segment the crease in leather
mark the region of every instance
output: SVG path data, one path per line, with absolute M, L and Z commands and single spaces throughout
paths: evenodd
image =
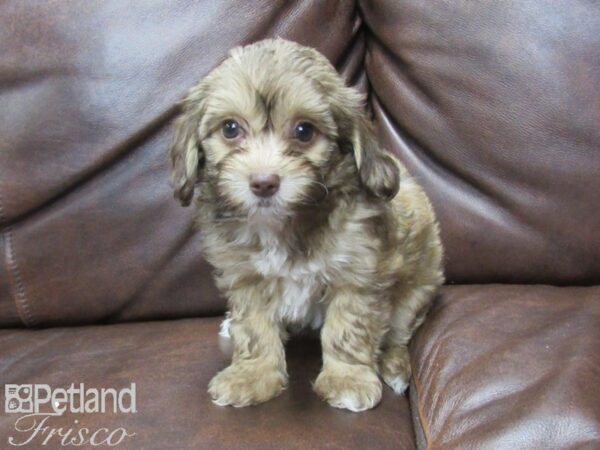
M 445 160 L 440 159 L 435 151 L 427 151 L 429 146 L 423 142 L 416 136 L 408 131 L 395 117 L 393 113 L 387 108 L 386 104 L 379 99 L 376 89 L 372 88 L 372 93 L 368 99 L 373 102 L 373 107 L 378 107 L 379 113 L 377 119 L 378 123 L 382 119 L 393 126 L 387 126 L 388 132 L 393 133 L 394 137 L 403 143 L 406 148 L 410 148 L 410 152 L 424 164 L 434 171 L 441 171 L 447 180 L 453 180 L 459 184 L 463 190 L 489 205 L 493 205 L 502 218 L 510 220 L 511 228 L 517 227 L 537 234 L 537 230 L 529 223 L 523 223 L 517 219 L 515 212 L 509 208 L 506 201 L 500 201 L 501 197 L 498 193 L 492 192 L 490 187 L 485 185 L 479 180 L 470 175 L 459 166 L 453 167 Z M 369 81 L 369 86 L 373 86 Z M 386 51 L 390 50 L 384 47 Z
M 21 73 L 17 69 L 14 73 L 9 71 L 13 68 L 2 67 L 2 71 L 0 73 L 0 87 L 3 90 L 15 90 L 35 82 L 55 76 L 69 76 L 73 74 L 71 70 L 41 68 L 31 70 Z
M 407 392 L 408 392 L 411 421 L 415 438 L 416 446 L 418 450 L 422 450 L 427 449 L 427 443 L 421 422 L 418 414 L 418 410 L 417 406 L 419 401 L 418 396 L 414 384 L 411 384 Z
M 10 368 L 15 366 L 24 361 L 28 361 L 29 356 L 42 347 L 47 346 L 50 342 L 55 341 L 64 336 L 66 332 L 53 327 L 53 331 L 56 334 L 46 335 L 42 334 L 43 338 L 42 340 L 38 340 L 33 344 L 28 346 L 17 355 L 17 357 L 9 361 L 4 358 L 3 359 L 1 367 L 2 368 L 1 372 L 4 373 L 8 372 Z M 35 332 L 38 330 L 28 330 Z M 23 382 L 20 379 L 19 382 Z M 2 340 L 1 335 L 0 340 Z
M 513 212 L 505 206 L 496 201 L 496 197 L 483 185 L 459 167 L 452 167 L 445 161 L 439 158 L 435 152 L 431 151 L 427 151 L 428 146 L 415 136 L 408 131 L 394 116 L 388 109 L 384 102 L 380 101 L 378 95 L 374 89 L 372 97 L 379 108 L 380 114 L 385 121 L 393 125 L 389 130 L 393 132 L 395 137 L 399 140 L 416 155 L 418 150 L 418 158 L 431 168 L 443 171 L 444 177 L 448 179 L 452 179 L 457 182 L 467 191 L 471 192 L 474 196 L 487 203 L 495 206 L 497 211 L 501 211 L 512 217 Z
M 422 142 L 415 136 L 409 133 L 403 125 L 399 123 L 383 102 L 379 100 L 379 96 L 373 91 L 372 97 L 374 106 L 378 107 L 380 117 L 377 117 L 377 122 L 385 121 L 385 123 L 393 125 L 388 127 L 398 141 L 401 141 L 405 148 L 410 149 L 421 162 L 426 164 L 435 171 L 442 172 L 445 177 L 451 178 L 457 181 L 469 190 L 479 193 L 468 181 L 450 168 L 447 162 L 438 158 L 435 152 L 429 152 L 425 150 L 429 147 Z M 418 157 L 415 149 L 419 149 Z
M 372 40 L 371 46 L 374 45 L 381 51 L 382 55 L 390 59 L 398 65 L 398 71 L 403 76 L 406 81 L 410 82 L 412 88 L 420 94 L 421 99 L 428 103 L 428 107 L 439 107 L 440 103 L 431 89 L 427 88 L 425 84 L 421 81 L 409 71 L 409 64 L 399 55 L 394 53 L 378 35 L 369 28 L 370 31 L 369 36 Z
M 177 112 L 178 106 L 172 105 L 131 136 L 129 136 L 123 141 L 114 147 L 116 151 L 116 155 L 83 175 L 72 184 L 32 209 L 9 220 L 4 215 L 2 198 L 0 195 L 0 223 L 5 226 L 3 233 L 5 244 L 4 260 L 6 265 L 10 289 L 18 314 L 23 324 L 28 327 L 36 326 L 37 321 L 32 311 L 31 300 L 28 296 L 23 277 L 21 273 L 13 243 L 13 227 L 15 223 L 25 220 L 39 212 L 63 200 L 91 180 L 112 167 L 130 154 L 143 148 L 139 143 L 158 133 L 167 125 Z
M 84 171 L 69 184 L 62 189 L 29 210 L 17 215 L 9 220 L 6 220 L 6 225 L 10 226 L 29 219 L 38 213 L 64 200 L 95 178 L 99 176 L 116 165 L 121 161 L 130 155 L 144 148 L 142 144 L 153 136 L 159 133 L 164 127 L 168 126 L 179 110 L 179 104 L 173 104 L 160 113 L 153 117 L 150 121 L 120 142 L 113 146 L 111 151 L 104 160 L 99 161 L 97 165 L 89 169 Z
M 454 170 L 440 158 L 436 157 L 436 153 L 426 151 L 427 147 L 415 136 L 407 132 L 401 124 L 397 122 L 384 103 L 379 100 L 376 92 L 373 88 L 369 98 L 373 103 L 375 113 L 377 117 L 377 122 L 383 121 L 394 126 L 387 127 L 389 132 L 393 134 L 395 138 L 403 143 L 410 151 L 415 159 L 435 172 L 441 172 L 446 181 L 452 179 L 460 188 L 461 192 L 470 196 L 480 202 L 490 206 L 486 208 L 473 208 L 471 212 L 479 214 L 484 210 L 486 219 L 502 224 L 510 223 L 509 229 L 525 232 L 530 236 L 537 236 L 541 233 L 523 214 L 519 214 L 508 206 L 507 201 L 500 201 L 502 195 L 496 195 L 489 191 L 488 188 L 459 169 Z M 464 284 L 479 284 L 478 280 L 472 280 L 471 283 L 460 282 Z M 448 254 L 443 256 L 448 259 Z M 440 226 L 444 228 L 443 222 Z M 413 177 L 418 178 L 414 173 Z M 493 209 L 494 214 L 490 214 Z M 531 284 L 540 284 L 535 282 Z
M 422 406 L 420 400 L 419 391 L 422 391 L 421 387 L 417 378 L 413 375 L 411 389 L 414 389 L 414 402 L 411 402 L 414 410 L 416 411 L 416 415 L 418 419 L 418 425 L 413 419 L 413 426 L 415 435 L 422 435 L 425 445 L 425 449 L 430 448 L 431 436 L 430 432 L 429 423 L 425 420 L 425 416 L 422 410 Z
M 238 43 L 238 45 L 246 45 L 269 36 L 279 36 L 278 29 L 277 29 L 280 24 L 286 20 L 281 21 L 281 17 L 287 17 L 291 15 L 287 12 L 293 8 L 292 2 L 284 2 L 279 9 L 274 9 L 264 27 L 265 28 L 258 27 L 245 39 Z
M 368 30 L 364 22 L 358 14 L 355 18 L 351 37 L 348 41 L 344 49 L 332 64 L 339 70 L 343 72 L 343 70 L 352 59 L 352 53 L 357 46 L 361 45 L 358 41 L 363 37 L 363 45 L 365 41 L 364 31 Z M 361 57 L 363 64 L 366 50 L 366 46 Z

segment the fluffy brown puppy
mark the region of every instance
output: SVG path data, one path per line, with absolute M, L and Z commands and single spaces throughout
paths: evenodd
M 215 269 L 216 283 L 229 300 L 233 349 L 232 363 L 211 380 L 208 391 L 218 405 L 244 406 L 264 402 L 278 395 L 288 384 L 283 342 L 291 325 L 321 328 L 323 367 L 313 386 L 317 393 L 333 406 L 361 412 L 379 403 L 383 390 L 378 374 L 397 394 L 405 391 L 411 374 L 406 343 L 424 318 L 436 288 L 442 283 L 441 248 L 435 216 L 424 192 L 396 159 L 379 147 L 364 108 L 364 95 L 346 86 L 326 58 L 313 49 L 277 38 L 233 49 L 226 60 L 190 90 L 182 105 L 183 112 L 176 125 L 176 135 L 170 151 L 176 197 L 185 205 L 189 204 L 197 187 L 197 222 L 204 235 L 203 252 Z

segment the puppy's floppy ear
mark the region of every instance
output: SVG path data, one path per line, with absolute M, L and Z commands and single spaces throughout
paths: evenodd
M 392 199 L 398 193 L 400 180 L 400 166 L 394 157 L 379 146 L 372 123 L 365 112 L 364 95 L 354 88 L 346 86 L 331 65 L 330 68 L 322 70 L 332 78 L 327 78 L 327 84 L 323 89 L 329 101 L 338 126 L 339 137 L 342 148 L 351 148 L 362 185 L 368 193 L 376 197 L 387 200 Z
M 399 189 L 400 177 L 400 170 L 395 158 L 379 146 L 372 124 L 368 119 L 364 112 L 360 111 L 354 118 L 351 141 L 354 156 L 362 184 L 368 192 L 377 197 L 388 200 L 392 199 L 397 193 Z
M 188 206 L 192 200 L 195 182 L 197 181 L 199 167 L 204 163 L 204 156 L 198 133 L 199 124 L 205 109 L 205 103 L 207 90 L 205 82 L 201 82 L 191 89 L 186 97 L 179 103 L 183 113 L 175 120 L 175 135 L 169 151 L 172 167 L 172 185 L 174 189 L 174 196 L 180 201 L 183 206 Z

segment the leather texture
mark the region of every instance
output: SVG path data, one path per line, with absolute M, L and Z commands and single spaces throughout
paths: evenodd
M 446 278 L 452 282 L 582 284 L 600 283 L 600 207 L 600 75 L 600 3 L 583 0 L 561 0 L 550 2 L 536 0 L 508 1 L 379 0 L 361 2 L 368 33 L 366 68 L 371 90 L 371 101 L 386 147 L 399 154 L 430 195 L 440 222 L 446 253 Z
M 137 382 L 139 413 L 128 416 L 79 415 L 81 426 L 127 426 L 137 437 L 117 448 L 279 448 L 316 448 L 543 449 L 600 448 L 600 118 L 600 3 L 589 0 L 456 1 L 436 0 L 259 0 L 251 1 L 13 0 L 0 3 L 0 383 L 45 383 L 62 388 L 78 382 L 111 388 Z M 411 403 L 386 389 L 380 407 L 358 415 L 330 408 L 316 398 L 309 387 L 320 366 L 318 343 L 301 340 L 289 343 L 290 388 L 279 398 L 261 406 L 241 410 L 212 406 L 205 391 L 209 380 L 226 362 L 217 345 L 217 326 L 225 307 L 199 250 L 203 232 L 192 227 L 192 208 L 181 208 L 172 197 L 166 153 L 179 100 L 189 87 L 225 58 L 230 47 L 278 35 L 319 49 L 335 64 L 346 80 L 368 94 L 368 103 L 385 147 L 400 157 L 429 194 L 441 224 L 448 283 L 432 312 L 410 346 L 415 378 L 410 388 Z M 0 414 L 0 438 L 4 439 L 14 426 L 12 414 Z M 69 427 L 75 418 L 69 414 L 55 422 Z
M 600 448 L 600 287 L 565 287 L 501 285 L 446 286 L 428 318 L 411 343 L 413 375 L 411 406 L 424 440 L 420 447 L 431 449 L 505 449 L 526 448 L 545 449 Z
M 86 2 L 36 1 L 1 2 L 0 7 L 0 118 L 0 212 L 5 258 L 4 270 L 0 272 L 0 286 L 9 285 L 22 323 L 29 326 L 69 324 L 221 314 L 225 307 L 214 286 L 210 270 L 199 254 L 200 233 L 191 226 L 192 208 L 183 209 L 172 197 L 166 153 L 178 99 L 199 79 L 224 58 L 230 48 L 276 34 L 318 48 L 339 66 L 350 82 L 365 88 L 363 65 L 364 44 L 358 15 L 353 3 L 324 1 L 272 2 L 158 1 L 147 3 L 111 0 Z M 1 308 L 0 325 L 14 325 L 15 310 Z M 328 23 L 328 27 L 315 27 L 320 20 Z
M 400 155 L 430 194 L 439 217 L 446 251 L 446 273 L 449 282 L 510 282 L 566 284 L 593 284 L 599 280 L 600 234 L 599 186 L 600 82 L 598 75 L 600 14 L 588 14 L 587 2 L 560 2 L 548 9 L 535 0 L 526 1 L 518 12 L 506 2 L 491 3 L 383 1 L 361 3 L 313 1 L 283 2 L 157 2 L 142 4 L 114 0 L 102 2 L 4 2 L 0 7 L 1 93 L 0 212 L 5 260 L 0 286 L 9 286 L 15 305 L 1 307 L 0 324 L 51 325 L 206 315 L 222 312 L 224 308 L 198 250 L 201 233 L 191 227 L 191 209 L 182 209 L 171 199 L 166 154 L 176 102 L 190 86 L 224 58 L 230 47 L 270 36 L 280 35 L 318 48 L 335 63 L 350 82 L 368 91 L 383 141 L 390 150 Z
M 210 378 L 228 363 L 217 344 L 218 325 L 221 319 L 200 318 L 173 321 L 32 330 L 0 330 L 0 345 L 3 355 L 0 365 L 3 383 L 43 383 L 55 387 L 68 388 L 71 383 L 85 382 L 86 387 L 110 387 L 120 389 L 136 383 L 136 413 L 122 414 L 68 414 L 50 419 L 51 427 L 73 428 L 77 419 L 76 429 L 83 427 L 95 430 L 103 426 L 111 430 L 121 427 L 136 435 L 113 448 L 121 449 L 259 449 L 275 448 L 298 449 L 317 448 L 343 449 L 354 448 L 401 449 L 412 450 L 415 446 L 407 397 L 398 397 L 389 388 L 385 389 L 381 405 L 375 410 L 366 414 L 357 414 L 329 407 L 312 392 L 311 383 L 316 378 L 321 363 L 318 342 L 309 340 L 293 341 L 288 345 L 288 366 L 291 378 L 289 388 L 279 397 L 263 405 L 238 409 L 213 405 L 206 391 Z M 15 414 L 0 414 L 0 434 L 3 448 L 8 437 L 13 436 L 22 442 L 24 435 L 14 433 Z M 62 448 L 53 439 L 46 448 Z

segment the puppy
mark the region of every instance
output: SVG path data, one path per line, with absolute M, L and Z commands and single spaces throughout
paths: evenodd
M 328 60 L 315 50 L 282 39 L 268 40 L 233 49 L 226 60 L 190 90 L 182 105 L 170 154 L 175 195 L 184 206 L 189 204 L 197 187 L 197 223 L 203 234 L 203 254 L 214 267 L 217 286 L 228 297 L 233 354 L 231 365 L 217 374 L 208 385 L 214 403 L 239 407 L 264 402 L 280 394 L 288 384 L 284 346 L 290 325 L 320 329 L 324 366 L 313 385 L 317 394 L 332 406 L 358 412 L 376 406 L 382 397 L 382 384 L 378 375 L 398 394 L 406 390 L 411 373 L 407 343 L 423 320 L 437 287 L 444 281 L 441 268 L 442 249 L 432 208 L 425 194 L 396 159 L 379 147 L 364 107 L 364 95 L 344 84 Z

